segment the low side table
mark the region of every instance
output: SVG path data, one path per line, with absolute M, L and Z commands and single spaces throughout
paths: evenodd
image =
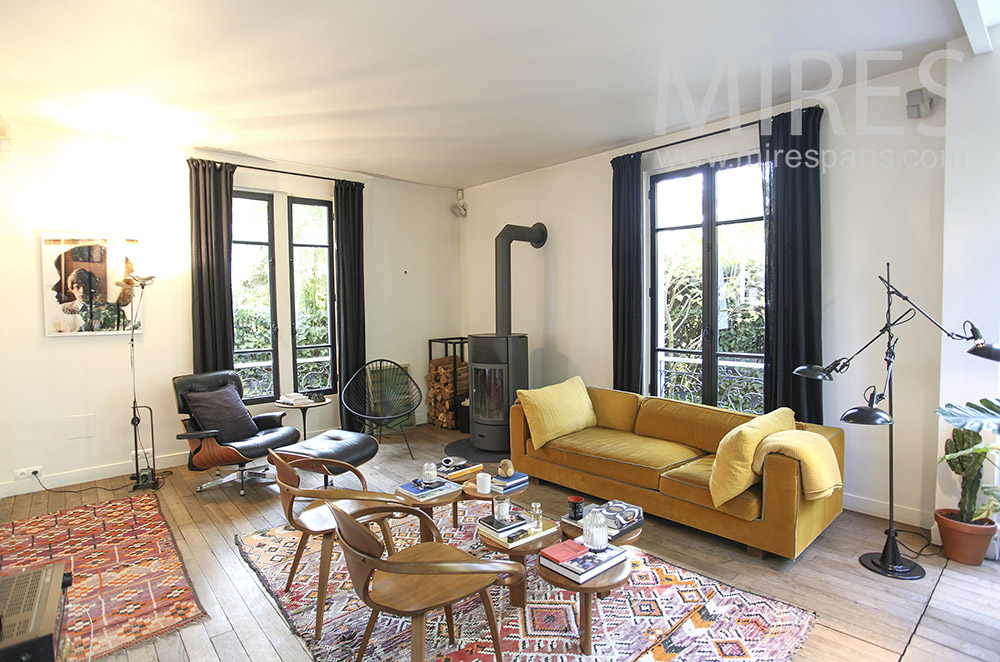
M 479 500 L 492 502 L 493 498 L 501 494 L 496 492 L 483 493 L 479 492 L 476 485 L 476 483 L 473 479 L 472 481 L 466 481 L 462 486 L 462 492 L 465 500 Z M 507 492 L 502 495 L 514 498 L 513 497 L 522 495 L 527 491 L 528 483 L 523 486 Z
M 539 577 L 551 585 L 564 590 L 580 593 L 579 622 L 581 651 L 585 655 L 592 655 L 592 633 L 593 599 L 595 593 L 600 597 L 605 596 L 615 589 L 626 583 L 632 571 L 631 558 L 624 561 L 581 584 L 574 581 L 537 563 L 536 558 L 536 569 Z
M 542 549 L 559 541 L 559 528 L 558 526 L 542 537 L 512 548 L 493 541 L 482 535 L 478 536 L 483 546 L 492 551 L 507 555 L 511 561 L 519 562 L 527 568 L 526 557 L 530 555 L 536 555 Z M 509 586 L 510 605 L 524 609 L 526 605 L 526 589 L 527 575 L 520 581 Z
M 433 508 L 441 506 L 452 505 L 452 513 L 453 527 L 457 529 L 458 523 L 458 503 L 462 498 L 463 494 L 462 490 L 458 490 L 432 499 L 423 501 L 419 501 L 397 491 L 395 495 L 401 497 L 411 506 L 419 509 L 429 516 L 433 518 Z M 433 535 L 421 520 L 420 529 L 420 538 L 421 542 L 428 542 L 433 540 Z
M 302 419 L 302 439 L 308 438 L 306 422 L 308 409 L 324 406 L 329 404 L 333 401 L 328 397 L 324 397 L 324 400 L 320 402 L 313 402 L 295 405 L 283 403 L 275 400 L 274 405 L 283 409 L 296 409 L 300 411 Z

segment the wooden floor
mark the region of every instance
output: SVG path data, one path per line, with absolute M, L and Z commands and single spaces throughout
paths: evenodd
M 747 590 L 815 611 L 819 617 L 797 660 L 876 661 L 1000 660 L 1000 563 L 988 561 L 981 567 L 962 566 L 935 555 L 920 560 L 928 575 L 921 581 L 889 580 L 865 570 L 856 559 L 861 553 L 881 550 L 885 521 L 846 511 L 794 562 L 768 555 L 763 561 L 746 556 L 743 546 L 650 515 L 638 546 L 670 562 Z M 249 481 L 246 497 L 240 497 L 235 483 L 196 493 L 193 487 L 212 478 L 210 472 L 194 473 L 178 466 L 158 492 L 162 509 L 171 527 L 196 592 L 210 618 L 104 659 L 114 662 L 281 660 L 311 660 L 301 640 L 292 634 L 271 599 L 235 548 L 234 535 L 284 524 L 274 483 Z M 386 437 L 377 457 L 362 467 L 372 490 L 390 491 L 399 483 L 416 477 L 424 461 L 441 459 L 446 443 L 466 436 L 424 425 L 407 434 L 417 459 L 411 460 L 400 437 Z M 0 500 L 0 522 L 128 495 L 128 489 L 109 491 L 89 489 L 80 494 L 34 493 Z M 548 514 L 562 513 L 569 491 L 551 484 L 531 485 L 525 495 L 514 500 L 523 506 L 539 500 Z M 116 488 L 129 482 L 125 477 L 74 486 Z M 924 542 L 913 534 L 900 537 L 913 548 Z

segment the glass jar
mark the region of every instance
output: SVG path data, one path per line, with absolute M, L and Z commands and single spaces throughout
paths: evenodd
M 542 510 L 540 502 L 532 502 L 531 504 L 529 526 L 530 530 L 534 532 L 541 531 L 543 525 L 542 520 Z
M 431 462 L 428 462 L 423 465 L 422 474 L 422 479 L 424 483 L 431 484 L 436 483 L 438 480 L 437 472 L 435 463 Z
M 608 545 L 608 528 L 607 519 L 602 515 L 596 512 L 592 511 L 584 517 L 582 522 L 583 536 L 583 545 L 593 552 L 599 552 L 605 550 Z
M 511 512 L 511 504 L 509 496 L 499 495 L 493 498 L 493 517 L 499 522 L 507 522 L 512 519 Z

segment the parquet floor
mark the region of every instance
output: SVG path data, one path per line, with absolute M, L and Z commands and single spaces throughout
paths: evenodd
M 978 569 L 950 562 L 938 555 L 921 558 L 928 577 L 919 581 L 890 580 L 866 571 L 856 560 L 861 553 L 880 550 L 884 540 L 884 520 L 846 511 L 794 562 L 770 556 L 762 560 L 747 557 L 743 546 L 650 516 L 638 546 L 666 560 L 741 588 L 791 603 L 818 613 L 816 625 L 796 659 L 803 661 L 889 661 L 1000 660 L 1000 563 L 988 561 Z M 195 493 L 194 486 L 210 479 L 210 472 L 194 473 L 176 466 L 158 493 L 198 596 L 210 617 L 196 624 L 105 658 L 108 662 L 284 660 L 295 661 L 312 659 L 299 639 L 290 632 L 284 620 L 234 545 L 234 535 L 284 524 L 274 483 L 249 481 L 246 497 L 240 497 L 234 484 Z M 408 434 L 416 459 L 411 461 L 400 437 L 386 437 L 377 457 L 362 467 L 372 490 L 392 491 L 398 483 L 414 478 L 424 462 L 441 459 L 444 445 L 465 435 L 423 425 Z M 89 487 L 117 488 L 128 483 L 127 476 L 72 486 L 85 491 L 73 494 L 38 492 L 0 500 L 0 522 L 128 495 L 127 487 L 110 492 Z M 569 491 L 553 484 L 532 485 L 516 502 L 525 506 L 539 500 L 548 514 L 562 513 Z M 914 548 L 924 542 L 913 534 L 900 538 Z

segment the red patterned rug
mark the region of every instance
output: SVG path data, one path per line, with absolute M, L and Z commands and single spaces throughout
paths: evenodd
M 628 547 L 633 569 L 629 583 L 604 600 L 596 600 L 593 621 L 593 659 L 580 655 L 576 594 L 553 588 L 535 575 L 533 556 L 529 558 L 528 605 L 525 610 L 510 607 L 505 588 L 494 587 L 491 594 L 500 620 L 504 659 L 513 662 L 567 662 L 573 660 L 631 661 L 678 660 L 693 661 L 728 660 L 774 661 L 791 659 L 809 633 L 815 614 L 781 602 L 739 590 Z M 345 661 L 354 659 L 371 610 L 354 593 L 337 545 L 334 552 L 322 640 L 313 639 L 320 539 L 312 537 L 291 592 L 283 591 L 299 533 L 284 526 L 236 538 L 243 555 L 277 601 L 296 633 L 305 638 L 317 661 Z M 451 662 L 494 661 L 490 635 L 480 600 L 475 596 L 455 607 L 457 648 L 449 644 L 443 612 L 432 612 L 428 619 L 427 658 Z M 408 660 L 410 655 L 409 619 L 381 614 L 365 655 L 365 660 Z M 493 557 L 475 538 L 475 519 L 487 513 L 488 503 L 462 502 L 460 528 L 452 529 L 449 508 L 438 509 L 436 520 L 446 541 L 485 558 Z M 398 548 L 418 541 L 416 520 L 408 519 L 393 530 Z
M 146 494 L 73 508 L 0 525 L 0 573 L 9 574 L 64 560 L 74 580 L 67 592 L 68 612 L 64 621 L 64 638 L 70 641 L 69 661 L 96 658 L 179 627 L 205 615 L 188 581 L 172 535 L 160 511 L 156 494 Z

